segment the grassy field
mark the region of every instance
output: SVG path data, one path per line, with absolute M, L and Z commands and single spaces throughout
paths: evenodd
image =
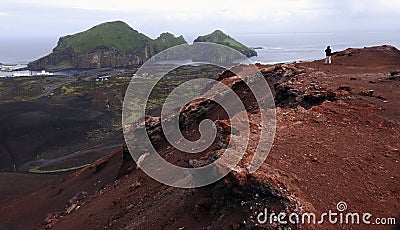
M 76 80 L 76 77 L 56 76 L 31 76 L 27 77 L 18 77 L 6 78 L 0 79 L 0 100 L 33 100 L 43 96 L 49 96 L 53 91 L 59 87 L 68 83 Z

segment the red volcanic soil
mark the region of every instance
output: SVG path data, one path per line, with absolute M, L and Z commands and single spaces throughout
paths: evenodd
M 46 216 L 45 213 L 51 213 L 57 210 L 62 209 L 67 205 L 68 201 L 76 195 L 82 192 L 92 194 L 110 184 L 117 178 L 121 165 L 122 151 L 122 147 L 120 147 L 111 152 L 109 155 L 97 161 L 90 166 L 65 177 L 64 179 L 54 183 L 47 188 L 39 190 L 14 200 L 9 203 L 5 201 L 0 209 L 1 221 L 5 226 L 11 229 L 31 229 L 41 223 Z
M 0 209 L 0 222 L 10 229 L 229 229 L 275 229 L 286 227 L 293 229 L 393 229 L 394 225 L 355 225 L 343 224 L 301 225 L 257 224 L 256 218 L 258 213 L 266 208 L 277 213 L 283 210 L 296 213 L 313 212 L 318 215 L 330 210 L 337 212 L 336 204 L 342 201 L 347 203 L 347 212 L 372 213 L 372 223 L 376 217 L 400 217 L 400 99 L 400 77 L 394 72 L 400 70 L 400 51 L 389 46 L 361 49 L 349 49 L 335 54 L 332 59 L 333 64 L 327 66 L 321 61 L 258 67 L 273 89 L 277 107 L 277 125 L 275 141 L 267 159 L 259 170 L 252 174 L 247 173 L 245 167 L 251 159 L 260 132 L 258 126 L 258 110 L 249 105 L 253 103 L 252 97 L 248 96 L 244 87 L 232 74 L 221 74 L 220 80 L 240 92 L 252 124 L 250 140 L 244 159 L 239 163 L 238 170 L 231 172 L 222 180 L 206 187 L 195 189 L 172 188 L 157 182 L 145 175 L 129 158 L 129 153 L 121 154 L 121 149 L 116 150 L 94 164 L 67 177 L 54 185 L 3 203 Z M 148 129 L 161 155 L 173 163 L 182 164 L 188 160 L 182 153 L 172 150 L 159 133 L 157 118 L 148 118 Z M 195 102 L 190 110 L 181 112 L 195 119 L 214 118 L 221 127 L 228 129 L 230 124 L 220 115 L 221 109 L 217 106 L 208 108 L 203 116 L 194 116 L 192 111 L 204 111 L 204 107 L 212 104 Z M 187 127 L 188 138 L 199 135 L 193 131 L 197 127 Z M 218 141 L 222 143 L 230 137 L 223 133 Z M 207 160 L 208 151 L 202 159 Z M 212 151 L 220 151 L 216 146 Z M 240 112 L 237 117 L 246 115 Z

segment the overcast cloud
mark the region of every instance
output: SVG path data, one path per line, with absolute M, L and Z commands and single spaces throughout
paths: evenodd
M 1 37 L 57 37 L 84 30 L 105 21 L 122 20 L 126 22 L 134 28 L 153 38 L 163 32 L 168 31 L 178 35 L 184 35 L 189 42 L 197 35 L 208 33 L 218 28 L 230 34 L 249 33 L 275 33 L 308 32 L 361 31 L 399 31 L 400 1 L 396 0 L 338 0 L 334 1 L 316 0 L 251 0 L 247 1 L 239 0 L 204 0 L 194 3 L 187 1 L 172 0 L 166 1 L 142 1 L 120 0 L 107 1 L 93 0 L 3 0 L 0 9 L 0 22 Z

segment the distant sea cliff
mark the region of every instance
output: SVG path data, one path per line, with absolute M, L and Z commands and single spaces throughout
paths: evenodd
M 60 38 L 57 45 L 50 54 L 28 64 L 29 70 L 58 70 L 76 68 L 131 68 L 136 67 L 144 63 L 147 59 L 160 52 L 171 47 L 182 44 L 187 44 L 186 40 L 181 36 L 177 37 L 170 33 L 162 33 L 157 39 L 152 39 L 132 28 L 124 22 L 120 21 L 113 21 L 100 24 L 82 32 L 72 35 L 68 35 Z M 216 43 L 228 46 L 239 51 L 248 57 L 257 55 L 256 51 L 243 45 L 221 31 L 217 30 L 212 33 L 204 36 L 200 36 L 193 42 L 209 42 Z
M 28 68 L 32 70 L 47 69 L 89 68 L 126 67 L 133 67 L 141 64 L 153 55 L 163 50 L 176 45 L 187 43 L 182 36 L 176 37 L 169 33 L 164 33 L 154 40 L 139 32 L 133 29 L 127 24 L 121 21 L 114 21 L 100 24 L 86 31 L 60 38 L 57 45 L 50 54 L 28 64 Z

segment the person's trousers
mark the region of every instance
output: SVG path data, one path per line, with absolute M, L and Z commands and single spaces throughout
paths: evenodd
M 332 63 L 331 58 L 331 56 L 327 56 L 325 60 L 325 64 L 331 64 Z

